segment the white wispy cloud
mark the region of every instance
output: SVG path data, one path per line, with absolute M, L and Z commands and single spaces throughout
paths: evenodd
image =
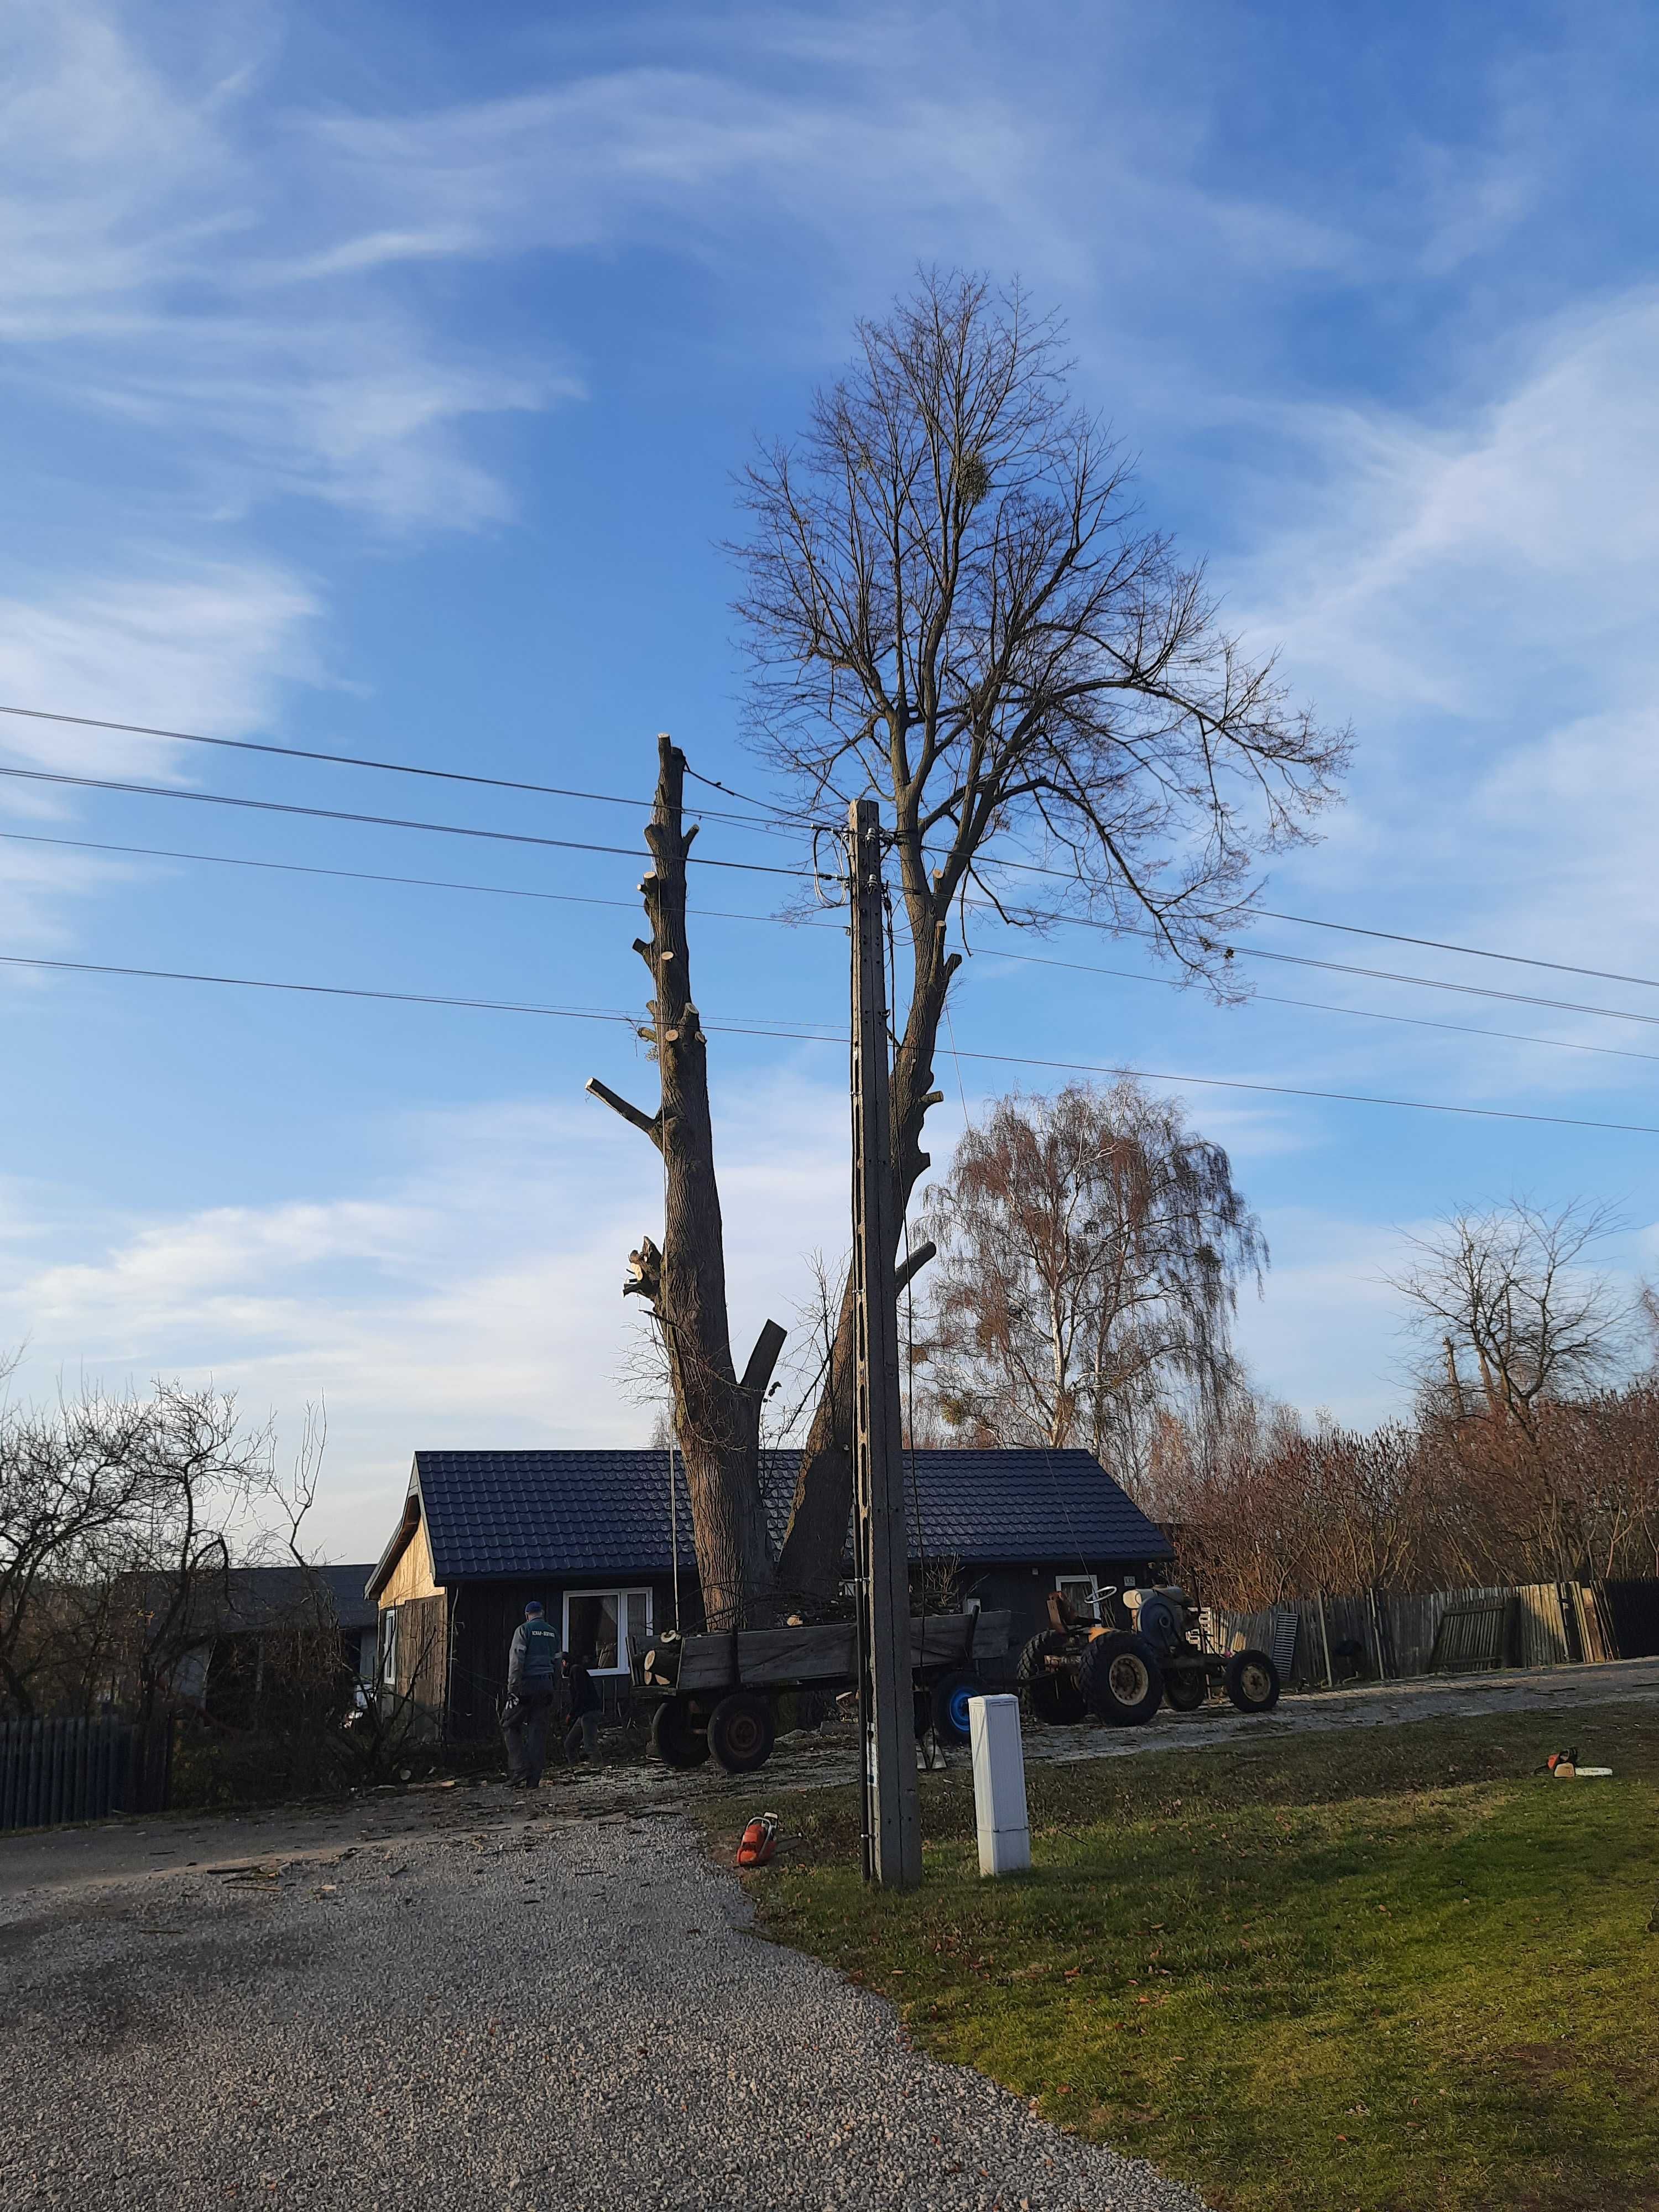
M 0 1237 L 14 1254 L 13 1279 L 0 1297 L 0 1346 L 28 1340 L 27 1364 L 15 1387 L 44 1396 L 58 1382 L 142 1388 L 155 1372 L 236 1384 L 248 1414 L 295 1437 L 306 1404 L 327 1400 L 331 1466 L 321 1534 L 337 1557 L 380 1548 L 416 1447 L 635 1443 L 651 1420 L 617 1385 L 631 1345 L 634 1310 L 620 1296 L 626 1255 L 644 1231 L 661 1237 L 660 1170 L 651 1147 L 589 1102 L 552 1107 L 510 1101 L 387 1124 L 385 1146 L 400 1163 L 377 1189 L 131 1219 L 94 1215 L 15 1183 L 0 1194 Z M 846 1237 L 845 1101 L 840 1091 L 787 1070 L 775 1079 L 716 1097 L 734 1343 L 739 1360 L 769 1314 L 789 1325 L 805 1284 L 800 1255 L 816 1245 L 838 1254 Z M 31 1250 L 76 1251 L 30 1266 Z
M 370 262 L 351 250 L 352 208 L 334 199 L 337 176 L 306 173 L 303 135 L 270 137 L 261 100 L 264 33 L 247 10 L 191 10 L 200 42 L 175 40 L 115 7 L 21 5 L 9 13 L 8 89 L 0 104 L 0 331 L 10 343 L 7 374 L 15 392 L 44 412 L 76 411 L 128 428 L 149 441 L 147 466 L 170 453 L 176 506 L 223 519 L 281 494 L 314 496 L 395 529 L 468 527 L 499 519 L 510 505 L 503 485 L 468 452 L 462 432 L 471 416 L 544 405 L 576 388 L 559 366 L 517 364 L 441 330 L 389 291 L 363 289 Z M 268 269 L 278 261 L 315 277 L 301 304 L 272 297 Z
M 1475 940 L 1626 971 L 1659 973 L 1659 916 L 1652 909 L 1648 829 L 1659 798 L 1659 648 L 1650 616 L 1659 529 L 1659 299 L 1643 289 L 1566 313 L 1517 338 L 1486 394 L 1432 424 L 1381 410 L 1305 411 L 1279 424 L 1303 461 L 1249 562 L 1249 628 L 1282 642 L 1285 659 L 1335 710 L 1354 713 L 1364 732 L 1353 800 L 1303 878 L 1384 894 L 1379 915 L 1401 909 Z M 1616 987 L 1556 988 L 1522 976 L 1480 978 L 1553 995 L 1620 1002 Z M 1642 1036 L 1623 1037 L 1544 1015 L 1541 1024 L 1567 1036 L 1645 1046 Z M 1540 1027 L 1533 1012 L 1504 1026 Z

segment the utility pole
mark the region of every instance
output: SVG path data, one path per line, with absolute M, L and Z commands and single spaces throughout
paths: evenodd
M 878 809 L 872 800 L 857 800 L 849 806 L 852 975 L 853 1275 L 856 1328 L 854 1561 L 858 1609 L 859 1702 L 863 1765 L 865 1876 L 890 1888 L 914 1888 L 921 1880 L 921 1857 L 915 1753 L 915 1714 L 902 1465 L 896 1272 L 899 1231 L 890 1122 L 884 898 Z

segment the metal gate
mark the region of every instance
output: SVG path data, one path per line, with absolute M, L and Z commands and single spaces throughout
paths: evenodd
M 158 1812 L 167 1806 L 171 1776 L 172 1729 L 170 1719 L 144 1728 L 108 1717 L 95 1718 L 0 1720 L 0 1832 L 106 1817 L 113 1812 Z

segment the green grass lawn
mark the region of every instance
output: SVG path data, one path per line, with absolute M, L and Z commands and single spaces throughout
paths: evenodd
M 1565 1725 L 1585 1759 L 1615 1768 L 1612 1781 L 1558 1784 L 1540 1770 L 1565 1723 L 1543 1712 L 1407 1726 L 1028 1770 L 1035 1866 L 1030 1877 L 981 1882 L 973 1842 L 971 1784 L 964 1773 L 921 1778 L 927 1879 L 911 1898 L 866 1892 L 858 1875 L 857 1800 L 851 1789 L 774 1793 L 788 1844 L 773 1867 L 751 1880 L 767 1933 L 818 1955 L 896 2003 L 921 2045 L 994 2076 L 1061 2125 L 1151 2159 L 1231 2212 L 1443 2212 L 1441 2209 L 1659 2207 L 1659 1711 L 1620 1704 L 1575 1710 Z M 708 1808 L 729 1848 L 730 1801 L 724 1791 Z

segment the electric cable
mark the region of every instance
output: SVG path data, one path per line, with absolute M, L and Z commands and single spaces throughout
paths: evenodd
M 548 902 L 569 903 L 638 913 L 640 900 L 605 898 L 504 885 L 421 878 L 234 856 L 0 830 L 0 840 L 130 856 L 165 859 L 344 880 L 483 895 Z M 701 918 L 770 923 L 778 921 L 776 915 L 690 908 L 686 911 Z M 814 927 L 805 921 L 790 927 Z
M 1659 1054 L 1520 1033 L 1494 1031 L 1477 1025 L 1456 1024 L 1372 1009 L 1353 1007 L 1252 991 L 1241 1004 L 1281 1006 L 1435 1030 L 1441 1032 L 1650 1062 L 1659 1061 Z M 983 951 L 982 957 L 1130 981 L 1182 992 L 1188 988 L 1180 979 L 1109 969 L 1092 963 L 1075 963 L 994 948 Z
M 1262 947 L 1239 945 L 1227 949 L 1237 956 L 1449 993 L 1659 1027 L 1659 1014 L 1646 1014 L 1499 990 L 1495 988 L 1423 977 L 1296 955 Z
M 143 725 L 2 703 L 0 714 L 232 750 L 576 800 L 648 809 L 650 802 L 641 799 L 365 757 Z M 1602 980 L 1659 989 L 1659 979 L 1608 970 L 1267 908 L 1253 908 L 1251 914 L 1296 926 L 1334 931 Z M 757 817 L 705 808 L 696 810 L 704 817 L 762 834 L 793 834 L 812 823 L 811 814 L 769 805 L 687 766 L 688 777 L 758 811 Z M 1000 855 L 983 855 L 975 864 L 1074 883 L 1075 872 Z M 52 779 L 37 771 L 43 780 L 80 781 L 101 787 L 125 790 L 142 788 L 88 779 Z M 155 790 L 147 795 L 205 797 L 210 795 Z M 1242 945 L 1232 951 L 1275 957 Z M 580 848 L 613 852 L 619 848 L 576 846 Z M 380 817 L 348 816 L 340 818 L 374 821 Z M 27 775 L 32 772 L 9 769 L 5 773 Z M 711 863 L 735 867 L 744 863 Z M 1393 981 L 1423 981 L 1390 976 Z M 928 860 L 938 856 L 924 848 Z
M 637 902 L 497 884 L 471 883 L 188 851 L 0 830 L 0 840 L 133 857 L 155 858 L 336 879 L 632 911 Z M 1659 1054 L 1434 1020 L 1254 991 L 1245 1004 L 1280 1006 L 1548 1048 L 1650 1062 L 1659 1060 Z M 982 957 L 1132 981 L 1179 991 L 1188 988 L 1179 979 L 1016 951 L 999 945 L 987 948 Z M 690 908 L 687 912 L 697 918 L 781 924 L 777 914 Z M 802 919 L 781 925 L 799 928 L 842 927 Z M 1381 971 L 1356 970 L 1369 975 Z
M 1344 1092 L 1301 1086 L 964 1048 L 960 1057 L 988 1064 L 1031 1067 L 1276 1096 L 1613 1133 L 1659 1135 L 1659 1125 L 1626 1124 L 1591 1119 Z M 637 1031 L 641 1017 L 625 1010 L 546 1006 L 536 1004 L 185 971 L 161 970 L 136 966 L 53 959 L 40 956 L 0 955 L 0 965 L 59 972 L 167 981 L 625 1024 Z M 811 1033 L 752 1022 L 704 1022 L 708 1033 L 769 1038 L 787 1042 L 848 1045 L 846 1034 L 821 1031 Z
M 315 807 L 244 797 L 0 765 L 0 775 L 30 782 L 93 789 L 360 824 L 411 830 L 552 849 L 580 851 L 626 858 L 637 864 L 648 858 L 635 848 L 623 848 L 483 828 Z M 805 880 L 811 878 L 809 871 L 691 854 L 689 864 Z
M 2 703 L 0 714 L 70 726 L 285 757 L 577 800 L 647 809 L 651 802 L 640 799 L 364 757 L 108 720 Z M 1580 965 L 1265 908 L 1252 908 L 1251 914 L 1297 926 L 1340 932 L 1517 964 L 1659 989 L 1659 979 Z M 759 811 L 759 818 L 704 808 L 696 810 L 704 817 L 767 835 L 793 834 L 813 823 L 807 812 L 773 806 L 688 766 L 685 774 L 693 780 Z M 983 855 L 975 864 L 1075 883 L 1075 872 L 1000 855 Z M 151 795 L 206 796 L 158 791 Z M 124 789 L 135 787 L 112 784 L 103 787 Z M 925 858 L 939 856 L 924 848 Z
M 0 714 L 219 748 L 587 802 L 627 806 L 648 811 L 652 802 L 620 794 L 604 793 L 366 757 L 112 720 L 0 703 Z M 748 817 L 704 808 L 695 810 L 704 817 L 750 829 L 766 826 Z M 768 819 L 781 825 L 800 817 L 774 812 Z M 696 778 L 718 788 L 711 779 Z
M 1620 971 L 1609 971 L 1542 958 L 1322 919 L 1302 916 L 1258 908 L 1251 909 L 1254 915 L 1302 927 L 1338 932 L 1498 961 L 1659 989 L 1659 980 Z

